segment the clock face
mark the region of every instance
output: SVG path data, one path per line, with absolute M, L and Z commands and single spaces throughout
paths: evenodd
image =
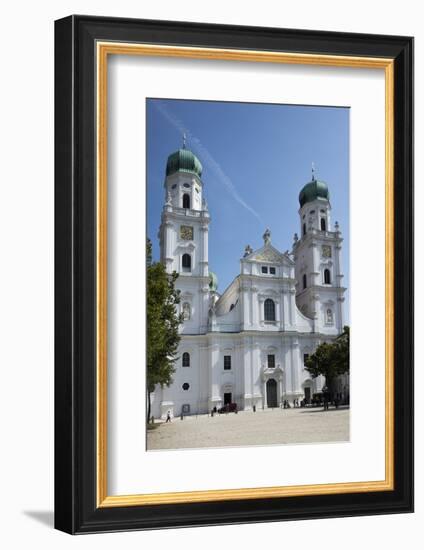
M 181 239 L 186 240 L 193 240 L 193 227 L 189 226 L 182 225 L 180 228 L 180 235 Z
M 332 254 L 331 251 L 331 246 L 325 245 L 323 245 L 322 248 L 322 256 L 328 258 L 330 258 Z

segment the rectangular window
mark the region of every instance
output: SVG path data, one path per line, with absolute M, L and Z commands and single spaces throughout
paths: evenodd
M 225 357 L 224 355 L 224 370 L 231 370 L 231 356 L 226 355 Z
M 276 275 L 274 274 L 276 274 L 276 268 L 274 267 L 270 267 L 270 274 Z
M 266 266 L 262 266 L 261 270 L 263 271 L 261 272 L 265 274 L 268 273 L 268 268 Z
M 275 355 L 268 355 L 267 358 L 268 368 L 270 369 L 274 369 L 275 367 Z
M 305 365 L 308 358 L 309 358 L 309 354 L 304 354 L 303 359 L 303 361 L 304 365 Z

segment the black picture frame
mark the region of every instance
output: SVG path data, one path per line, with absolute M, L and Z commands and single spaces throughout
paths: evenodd
M 55 524 L 56 528 L 72 534 L 139 529 L 145 529 L 397 513 L 413 511 L 413 38 L 407 37 L 220 25 L 83 16 L 74 15 L 55 22 Z M 137 506 L 97 507 L 96 450 L 96 148 L 95 140 L 96 122 L 96 44 L 98 40 L 272 51 L 329 55 L 389 58 L 394 60 L 394 277 L 395 281 L 394 300 L 395 325 L 394 342 L 394 490 L 370 492 Z

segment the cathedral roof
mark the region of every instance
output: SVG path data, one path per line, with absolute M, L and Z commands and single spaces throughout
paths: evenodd
M 209 286 L 210 290 L 216 292 L 216 291 L 218 287 L 218 278 L 216 274 L 214 272 L 210 271 L 209 272 Z
M 319 198 L 324 199 L 328 201 L 330 197 L 328 187 L 324 181 L 316 180 L 313 176 L 312 180 L 305 185 L 300 192 L 299 197 L 299 203 L 302 208 L 306 203 L 311 202 Z
M 186 149 L 184 144 L 184 147 L 173 153 L 168 157 L 166 169 L 166 176 L 172 175 L 177 172 L 183 172 L 192 173 L 196 175 L 200 178 L 202 173 L 202 166 L 199 160 L 190 150 Z

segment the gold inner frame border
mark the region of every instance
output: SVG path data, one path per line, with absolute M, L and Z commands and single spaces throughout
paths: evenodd
M 96 432 L 97 507 L 140 506 L 144 505 L 204 502 L 231 500 L 334 494 L 359 493 L 394 490 L 394 60 L 390 58 L 379 58 L 261 51 L 157 45 L 148 44 L 98 41 L 96 45 L 97 79 L 96 99 L 97 103 L 96 119 L 97 141 L 97 172 L 96 181 L 97 195 L 96 222 L 97 240 L 96 268 L 97 276 L 97 302 L 96 369 L 97 389 Z M 257 62 L 359 68 L 384 69 L 385 75 L 385 382 L 385 479 L 376 481 L 249 488 L 121 495 L 109 496 L 107 492 L 107 185 L 107 64 L 109 55 L 128 55 Z

